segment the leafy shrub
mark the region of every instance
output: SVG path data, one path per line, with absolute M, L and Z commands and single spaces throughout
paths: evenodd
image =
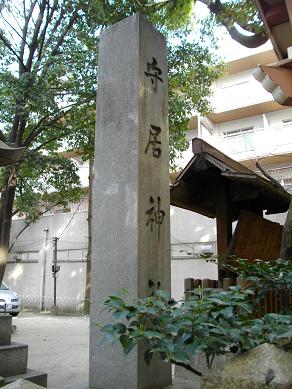
M 245 259 L 235 258 L 230 257 L 223 265 L 226 268 L 242 276 L 249 281 L 254 287 L 266 289 L 281 290 L 286 289 L 291 291 L 292 285 L 292 261 L 279 259 L 274 261 L 270 261 L 256 260 L 252 262 Z
M 144 356 L 147 365 L 151 361 L 153 354 L 159 354 L 162 359 L 183 367 L 198 375 L 202 374 L 191 366 L 191 360 L 197 353 L 204 352 L 209 366 L 211 366 L 214 356 L 230 352 L 235 354 L 244 352 L 258 345 L 266 342 L 287 345 L 292 335 L 292 316 L 285 315 L 269 314 L 260 319 L 253 319 L 251 315 L 253 309 L 252 300 L 253 290 L 247 290 L 241 291 L 239 287 L 231 287 L 229 291 L 220 291 L 200 290 L 184 301 L 177 302 L 172 299 L 166 291 L 158 290 L 151 297 L 139 299 L 133 305 L 128 305 L 121 296 L 111 296 L 106 300 L 105 305 L 112 314 L 112 319 L 118 322 L 105 325 L 101 330 L 104 335 L 101 341 L 119 341 L 126 355 L 141 341 L 148 346 Z
M 266 296 L 269 291 L 273 291 L 274 293 L 291 295 L 292 287 L 292 261 L 279 259 L 275 261 L 269 261 L 257 260 L 253 262 L 243 259 L 233 257 L 229 257 L 227 262 L 223 263 L 222 267 L 240 276 L 241 276 L 249 282 L 249 287 L 253 289 L 256 293 L 256 302 Z M 288 305 L 282 307 L 283 313 L 292 313 L 292 307 Z

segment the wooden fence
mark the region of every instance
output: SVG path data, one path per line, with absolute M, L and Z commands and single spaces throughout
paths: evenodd
M 290 311 L 292 308 L 292 290 L 280 290 L 282 291 L 274 290 L 268 290 L 264 297 L 260 297 L 255 295 L 254 299 L 258 298 L 259 301 L 257 302 L 255 310 L 256 316 L 260 316 L 264 315 L 268 313 L 281 313 Z M 239 277 L 235 280 L 230 278 L 224 278 L 222 282 L 219 282 L 215 280 L 205 279 L 198 279 L 188 278 L 184 280 L 184 284 L 185 296 L 189 295 L 193 291 L 200 287 L 204 289 L 212 289 L 220 291 L 221 290 L 228 291 L 230 286 L 240 285 L 243 290 L 248 288 L 249 284 L 247 280 L 246 280 Z

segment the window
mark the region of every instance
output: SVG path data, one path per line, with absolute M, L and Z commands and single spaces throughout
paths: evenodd
M 58 250 L 57 253 L 57 261 L 68 262 L 77 262 L 86 261 L 87 259 L 87 249 L 68 249 L 66 250 Z
M 23 252 L 18 252 L 12 253 L 12 258 L 11 258 L 14 263 L 14 261 L 19 262 L 38 262 L 39 260 L 39 251 L 25 251 Z
M 254 127 L 252 126 L 248 126 L 250 127 L 246 127 L 228 131 L 224 132 L 223 133 L 223 137 L 226 138 L 226 142 L 228 142 L 228 148 L 234 152 L 242 152 L 253 151 L 255 150 L 254 139 Z
M 241 135 L 247 133 L 253 132 L 254 131 L 254 127 L 253 126 L 249 126 L 247 127 L 241 128 L 224 132 L 223 133 L 224 137 L 228 137 Z

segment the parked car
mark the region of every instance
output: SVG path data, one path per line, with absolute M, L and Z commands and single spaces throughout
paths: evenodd
M 10 290 L 8 286 L 3 282 L 0 286 L 0 313 L 8 313 L 13 316 L 17 316 L 19 314 L 20 310 L 20 306 L 21 302 L 19 297 L 16 292 Z

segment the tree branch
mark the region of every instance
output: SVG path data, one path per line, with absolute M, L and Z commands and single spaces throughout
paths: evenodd
M 271 182 L 279 189 L 283 191 L 285 191 L 285 190 L 279 182 L 267 173 L 264 169 L 260 164 L 259 161 L 256 161 L 256 166 L 267 179 Z
M 19 209 L 15 209 L 12 213 L 12 216 L 15 216 L 18 212 L 19 214 Z
M 236 41 L 242 45 L 249 48 L 254 48 L 262 45 L 268 41 L 268 37 L 264 31 L 257 33 L 253 35 L 244 35 L 236 28 L 235 23 L 231 18 L 226 15 L 224 8 L 220 0 L 216 0 L 213 3 L 212 0 L 198 0 L 209 7 L 210 12 L 217 16 L 220 22 L 227 30 L 232 39 Z M 254 32 L 253 28 L 248 27 L 245 23 L 244 27 L 243 24 L 241 27 L 249 32 Z
M 46 145 L 54 141 L 61 139 L 64 135 L 65 134 L 59 134 L 61 135 L 51 138 L 48 140 L 44 142 L 34 149 L 30 151 L 33 152 L 37 152 L 41 149 Z M 53 126 L 54 128 L 58 128 L 59 127 Z M 64 129 L 65 131 L 65 128 Z
M 66 115 L 68 111 L 64 112 L 61 113 L 63 114 L 58 115 L 48 122 L 43 125 L 42 122 L 46 119 L 42 118 L 40 121 L 34 128 L 30 133 L 24 142 L 22 146 L 27 147 L 31 144 L 36 137 L 41 134 L 42 130 L 43 131 L 48 127 L 52 125 Z
M 40 120 L 38 124 L 34 127 L 26 139 L 23 143 L 22 146 L 26 147 L 30 145 L 33 140 L 43 131 L 48 127 L 52 126 L 54 124 L 59 120 L 63 118 L 68 114 L 69 114 L 74 107 L 78 104 L 80 105 L 85 104 L 91 101 L 93 99 L 92 98 L 88 99 L 87 99 L 82 102 L 77 102 L 69 104 L 68 106 L 62 107 L 62 110 L 69 108 L 67 111 L 61 111 L 60 114 L 53 118 L 49 121 L 48 122 L 43 124 L 43 123 L 49 115 L 47 115 L 41 119 Z
M 27 63 L 26 65 L 29 70 L 31 70 L 33 58 L 36 50 L 38 46 L 38 37 L 41 26 L 43 21 L 43 17 L 45 12 L 46 6 L 46 0 L 42 0 L 42 2 L 40 6 L 40 11 L 36 22 L 32 39 L 30 45 L 30 49 L 28 58 Z
M 52 41 L 55 36 L 55 33 L 57 29 L 60 25 L 65 14 L 65 11 L 63 7 L 60 12 L 59 18 L 56 21 L 50 33 L 50 37 L 49 35 L 46 46 L 49 47 Z
M 16 30 L 10 22 L 6 20 L 4 16 L 2 11 L 0 11 L 1 16 L 5 23 L 19 36 L 21 40 L 23 40 L 23 36 Z M 24 43 L 27 44 L 26 40 Z
M 39 62 L 41 59 L 46 35 L 48 27 L 52 20 L 54 14 L 57 8 L 58 2 L 58 0 L 54 0 L 54 3 L 50 10 L 49 4 L 48 3 L 47 11 L 47 15 L 45 24 L 43 29 L 40 35 L 39 41 L 39 45 L 38 60 Z
M 21 58 L 14 48 L 13 48 L 11 44 L 5 37 L 0 30 L 0 39 L 4 44 L 17 59 L 23 67 L 23 68 L 27 70 L 27 69 Z
M 201 377 L 202 375 L 203 374 L 199 371 L 195 369 L 189 365 L 186 364 L 181 362 L 177 362 L 173 360 L 173 361 L 170 362 L 178 366 L 182 367 L 196 375 Z
M 54 56 L 58 53 L 58 51 L 64 40 L 64 39 L 69 31 L 70 31 L 74 23 L 77 19 L 78 15 L 77 11 L 75 9 L 72 16 L 63 32 L 59 38 L 55 46 L 52 50 L 51 55 Z
M 8 250 L 8 253 L 10 253 L 20 235 L 32 224 L 38 219 L 46 213 L 50 211 L 51 209 L 60 204 L 62 203 L 58 202 L 57 202 L 44 211 L 40 213 L 27 223 L 25 225 L 16 236 L 13 240 L 13 241 Z
M 22 60 L 23 61 L 25 45 L 27 35 L 28 27 L 29 22 L 33 12 L 34 8 L 36 4 L 36 0 L 34 0 L 31 4 L 31 6 L 29 10 L 28 14 L 26 17 L 25 0 L 23 6 L 24 6 L 24 10 L 23 10 L 25 18 L 23 19 L 25 20 L 24 25 L 22 30 L 22 34 L 23 38 L 21 43 L 20 52 L 20 56 Z M 27 42 L 27 46 L 29 46 L 28 44 Z
M 267 35 L 263 32 L 258 33 L 253 35 L 245 35 L 239 32 L 235 26 L 229 27 L 223 23 L 222 24 L 224 25 L 232 39 L 236 41 L 242 45 L 248 48 L 254 48 L 258 47 L 262 45 L 268 41 L 268 39 Z

